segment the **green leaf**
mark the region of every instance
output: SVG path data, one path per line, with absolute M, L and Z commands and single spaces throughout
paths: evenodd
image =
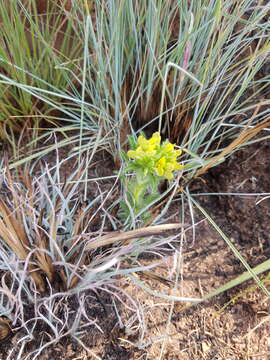
M 137 139 L 133 136 L 128 136 L 128 138 L 129 146 L 131 150 L 135 150 L 137 147 Z
M 122 150 L 120 150 L 120 155 L 121 159 L 125 162 L 129 162 L 129 159 L 126 152 Z

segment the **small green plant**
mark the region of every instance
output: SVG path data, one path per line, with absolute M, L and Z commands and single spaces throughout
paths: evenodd
M 129 218 L 132 214 L 135 216 L 141 215 L 143 221 L 147 221 L 149 215 L 148 206 L 160 197 L 159 188 L 160 182 L 165 179 L 170 180 L 174 179 L 174 171 L 183 169 L 183 165 L 178 162 L 178 158 L 182 152 L 180 149 L 175 149 L 175 145 L 166 140 L 161 145 L 161 137 L 159 132 L 155 132 L 150 139 L 147 140 L 144 135 L 140 135 L 137 140 L 132 136 L 129 137 L 130 149 L 127 154 L 123 152 L 122 155 L 127 164 L 123 172 L 121 179 L 125 187 L 124 191 L 125 200 L 121 202 L 121 211 L 120 215 L 124 218 Z M 132 171 L 131 178 L 127 173 Z

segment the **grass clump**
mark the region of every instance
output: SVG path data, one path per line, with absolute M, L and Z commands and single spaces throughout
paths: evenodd
M 40 328 L 50 335 L 51 341 L 43 343 L 42 339 L 32 354 L 34 360 L 48 346 L 66 336 L 71 336 L 79 341 L 79 336 L 84 334 L 86 329 L 90 330 L 96 327 L 93 314 L 87 316 L 89 297 L 97 300 L 95 306 L 104 306 L 99 299 L 99 293 L 108 294 L 116 299 L 121 295 L 125 299 L 130 318 L 137 312 L 136 303 L 120 288 L 124 277 L 149 269 L 154 265 L 143 266 L 138 259 L 140 253 L 154 251 L 159 252 L 163 245 L 175 237 L 159 236 L 180 227 L 175 224 L 170 224 L 137 231 L 123 233 L 119 239 L 114 232 L 105 234 L 112 225 L 119 220 L 113 218 L 104 210 L 105 202 L 102 192 L 84 202 L 81 181 L 85 175 L 85 166 L 82 162 L 81 166 L 75 163 L 76 172 L 62 180 L 60 164 L 54 171 L 45 166 L 42 175 L 32 177 L 27 168 L 18 169 L 12 173 L 8 171 L 1 177 L 2 189 L 0 200 L 0 270 L 5 274 L 0 291 L 1 298 L 0 311 L 1 320 L 5 326 L 2 334 L 10 328 L 20 330 L 23 335 L 20 341 L 20 357 L 24 352 L 25 344 L 34 339 Z M 104 226 L 97 231 L 91 229 L 95 217 L 100 217 L 100 222 Z M 64 324 L 60 314 L 64 312 Z M 62 302 L 62 307 L 57 306 L 58 301 Z M 132 325 L 139 329 L 140 325 L 135 326 L 133 320 Z M 78 313 L 77 304 L 81 307 Z M 72 307 L 72 303 L 77 305 Z
M 71 14 L 66 14 L 64 6 L 66 2 L 61 5 L 56 1 L 48 1 L 46 11 L 40 8 L 41 3 L 32 0 L 22 1 L 9 1 L 3 0 L 0 5 L 0 21 L 1 25 L 0 44 L 0 62 L 1 76 L 0 87 L 1 95 L 0 122 L 1 128 L 0 137 L 7 139 L 13 144 L 15 140 L 13 132 L 17 133 L 28 127 L 33 129 L 35 137 L 39 128 L 44 125 L 44 119 L 51 125 L 56 123 L 61 111 L 52 103 L 59 101 L 59 96 L 62 92 L 74 91 L 74 78 L 70 77 L 70 73 L 75 75 L 78 65 L 77 54 L 81 53 L 81 42 L 75 39 L 75 30 Z M 51 91 L 57 93 L 58 97 L 50 96 Z M 42 96 L 48 97 L 45 102 Z

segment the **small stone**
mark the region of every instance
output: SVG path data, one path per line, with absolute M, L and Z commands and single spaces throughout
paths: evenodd
M 210 345 L 206 342 L 202 342 L 201 346 L 202 348 L 203 353 L 207 353 L 210 349 Z

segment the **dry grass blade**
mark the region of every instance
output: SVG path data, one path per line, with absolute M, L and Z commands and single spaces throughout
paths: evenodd
M 8 208 L 2 199 L 0 199 L 0 214 L 2 218 L 0 221 L 0 236 L 3 240 L 12 250 L 16 254 L 20 260 L 26 261 L 28 257 L 30 251 L 29 244 L 26 233 L 23 228 L 23 224 L 18 221 Z M 33 264 L 29 264 L 29 270 L 32 277 L 39 291 L 44 291 L 45 289 L 44 282 L 41 276 L 37 271 L 37 268 Z
M 9 324 L 10 322 L 11 321 L 2 317 L 0 317 L 0 341 L 6 339 L 12 332 Z
M 47 237 L 42 228 L 42 224 L 44 213 L 44 207 L 41 211 L 37 223 L 38 226 L 36 226 L 36 222 L 33 217 L 34 215 L 31 210 L 35 207 L 34 203 L 35 199 L 34 188 L 31 177 L 28 171 L 23 171 L 20 167 L 18 170 L 23 183 L 27 190 L 27 199 L 25 199 L 25 196 L 22 192 L 21 197 L 30 205 L 25 207 L 24 206 L 24 211 L 27 211 L 29 216 L 33 218 L 33 226 L 35 230 L 35 234 L 36 238 L 35 241 L 37 245 L 37 250 L 35 254 L 38 264 L 39 268 L 44 271 L 50 281 L 52 281 L 53 277 L 54 269 L 52 262 L 48 255 L 45 253 L 48 248 L 48 241 Z M 17 198 L 18 193 L 14 191 L 14 187 L 12 187 L 13 192 L 13 198 Z M 17 208 L 16 212 L 21 218 L 21 208 Z M 12 183 L 10 175 L 10 171 L 8 169 L 9 178 L 9 182 L 12 186 Z M 21 220 L 22 223 L 22 217 Z
M 222 151 L 219 155 L 215 157 L 207 164 L 197 171 L 196 175 L 194 176 L 197 177 L 203 175 L 206 171 L 212 167 L 222 159 L 231 153 L 242 145 L 246 143 L 254 137 L 261 131 L 265 128 L 270 125 L 270 117 L 269 117 L 264 121 L 256 125 L 252 128 L 247 128 L 243 130 L 237 138 Z
M 2 199 L 0 199 L 0 212 L 1 216 L 0 223 L 0 235 L 4 240 L 9 247 L 15 252 L 20 259 L 26 259 L 27 254 L 26 246 L 29 246 L 26 236 L 20 225 L 18 224 L 16 219 L 9 209 L 8 209 L 6 205 Z
M 86 250 L 95 249 L 104 246 L 110 245 L 116 242 L 121 241 L 125 242 L 129 240 L 146 237 L 155 235 L 159 235 L 167 231 L 173 230 L 177 230 L 183 227 L 183 224 L 174 223 L 176 224 L 168 224 L 152 226 L 142 228 L 125 232 L 119 233 L 115 233 L 115 232 L 107 234 L 93 241 L 86 246 Z
M 36 253 L 36 258 L 38 262 L 40 268 L 47 276 L 50 282 L 53 280 L 54 268 L 51 259 L 46 252 L 48 248 L 48 239 L 42 228 L 40 227 L 35 229 L 37 247 L 38 249 Z M 41 220 L 40 223 L 41 225 Z

